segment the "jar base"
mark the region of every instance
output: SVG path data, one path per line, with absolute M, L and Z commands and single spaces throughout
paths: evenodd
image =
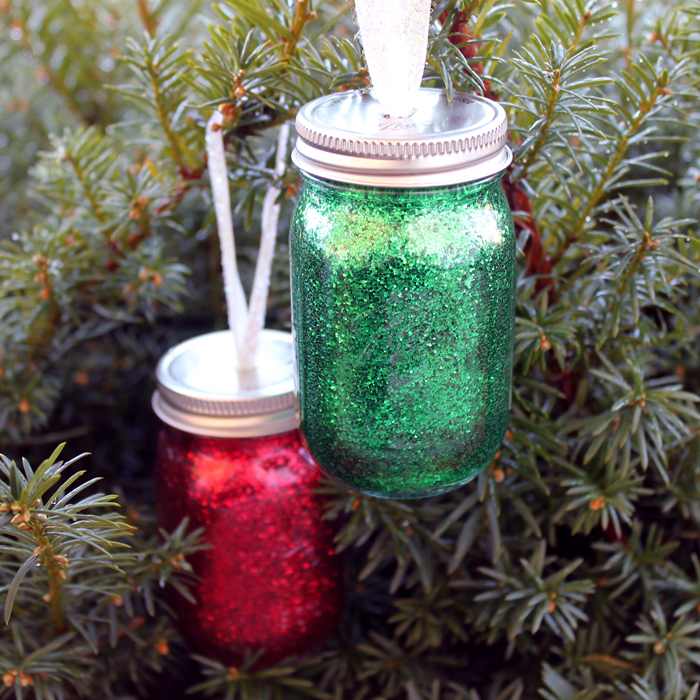
M 457 489 L 473 480 L 489 464 L 491 460 L 489 460 L 480 468 L 475 471 L 469 476 L 463 479 L 444 485 L 417 491 L 396 492 L 378 491 L 374 491 L 370 489 L 359 487 L 349 484 L 330 474 L 320 466 L 318 467 L 324 476 L 334 483 L 346 489 L 359 494 L 389 500 L 416 500 L 440 495 Z

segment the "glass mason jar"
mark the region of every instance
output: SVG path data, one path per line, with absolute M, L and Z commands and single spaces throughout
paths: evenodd
M 235 368 L 235 345 L 229 331 L 198 336 L 171 349 L 159 362 L 157 370 L 158 388 L 153 397 L 154 410 L 165 424 L 159 435 L 155 476 L 157 508 L 160 525 L 172 531 L 186 515 L 192 528 L 204 527 L 204 541 L 212 547 L 194 554 L 190 560 L 199 581 L 193 590 L 196 606 L 177 596 L 176 607 L 182 632 L 197 652 L 238 667 L 247 652 L 263 651 L 259 664 L 269 665 L 289 655 L 304 655 L 319 646 L 336 626 L 342 607 L 341 562 L 335 551 L 333 526 L 323 519 L 323 499 L 317 492 L 321 478 L 299 436 L 292 380 L 292 346 L 290 334 L 264 330 L 260 340 L 257 369 L 239 373 Z
M 303 187 L 291 226 L 292 303 L 297 385 L 302 433 L 311 455 L 325 473 L 355 490 L 380 497 L 407 498 L 427 496 L 453 489 L 471 479 L 495 457 L 507 428 L 511 389 L 515 291 L 515 239 L 512 219 L 499 178 L 512 157 L 505 143 L 507 125 L 504 111 L 496 103 L 469 95 L 457 95 L 449 104 L 442 91 L 423 89 L 415 113 L 406 119 L 385 118 L 369 91 L 328 96 L 305 105 L 296 117 L 299 137 L 293 159 L 303 175 Z

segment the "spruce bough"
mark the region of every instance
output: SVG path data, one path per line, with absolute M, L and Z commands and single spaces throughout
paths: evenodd
M 451 700 L 694 700 L 700 680 L 700 448 L 699 381 L 700 9 L 699 1 L 457 0 L 435 2 L 424 85 L 486 94 L 508 109 L 514 163 L 503 179 L 519 243 L 514 386 L 509 431 L 497 459 L 478 478 L 458 491 L 422 501 L 384 501 L 330 489 L 327 517 L 341 519 L 338 546 L 349 560 L 348 612 L 335 636 L 319 654 L 261 670 L 254 649 L 241 669 L 197 657 L 182 671 L 188 650 L 174 628 L 167 589 L 188 596 L 188 556 L 201 545 L 184 521 L 175 533 L 158 532 L 149 506 L 148 477 L 156 428 L 147 404 L 157 356 L 181 339 L 221 326 L 225 317 L 204 152 L 204 125 L 213 108 L 222 110 L 243 278 L 250 285 L 265 191 L 273 183 L 282 191 L 282 220 L 288 220 L 301 182 L 291 165 L 280 179 L 273 174 L 276 129 L 310 98 L 365 87 L 368 80 L 349 4 L 278 0 L 228 0 L 215 6 L 185 0 L 83 3 L 72 0 L 11 0 L 0 4 L 0 238 L 0 445 L 7 456 L 0 465 L 0 594 L 8 624 L 0 627 L 0 698 L 155 697 L 168 678 L 186 679 L 193 697 Z M 280 242 L 267 323 L 284 328 L 289 322 L 286 247 Z M 93 453 L 80 461 L 86 479 L 51 449 L 66 440 L 65 454 Z M 121 504 L 94 492 L 99 475 Z

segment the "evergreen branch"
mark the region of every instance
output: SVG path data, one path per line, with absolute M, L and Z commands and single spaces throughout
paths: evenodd
M 539 157 L 542 150 L 547 143 L 549 132 L 557 115 L 557 108 L 560 98 L 567 95 L 569 88 L 565 79 L 569 70 L 568 64 L 572 62 L 579 52 L 579 45 L 586 29 L 592 22 L 602 22 L 601 11 L 594 13 L 588 8 L 576 18 L 578 22 L 575 30 L 569 40 L 567 48 L 560 65 L 550 67 L 551 75 L 551 82 L 548 87 L 548 95 L 546 99 L 546 106 L 543 113 L 538 121 L 539 129 L 539 134 L 527 151 L 517 175 L 517 179 L 526 179 L 530 169 Z M 545 14 L 539 21 L 543 29 L 549 17 Z
M 405 636 L 407 647 L 436 648 L 441 647 L 447 639 L 466 641 L 467 635 L 463 619 L 466 610 L 458 604 L 454 596 L 449 595 L 447 588 L 443 586 L 438 586 L 422 597 L 407 598 L 396 600 L 395 605 L 398 610 L 388 621 L 397 625 L 394 633 L 397 638 Z
M 141 83 L 143 91 L 137 91 L 130 87 L 116 88 L 123 94 L 138 104 L 140 108 L 154 112 L 157 120 L 169 146 L 173 158 L 180 172 L 186 172 L 193 164 L 193 159 L 181 137 L 173 128 L 173 112 L 178 112 L 183 102 L 181 88 L 177 81 L 179 74 L 184 68 L 185 55 L 181 54 L 177 43 L 173 43 L 167 35 L 159 39 L 151 37 L 145 44 L 141 45 L 132 40 L 128 40 L 129 53 L 122 59 L 133 71 Z
M 80 128 L 73 132 L 66 129 L 61 137 L 52 137 L 53 151 L 45 153 L 35 171 L 42 182 L 37 189 L 49 195 L 69 207 L 81 207 L 83 212 L 87 210 L 101 224 L 107 223 L 107 218 L 100 201 L 101 197 L 100 189 L 109 178 L 116 164 L 110 141 L 100 134 L 95 127 Z M 66 163 L 74 177 L 72 181 L 66 177 Z M 90 207 L 83 207 L 86 199 Z
M 698 649 L 694 647 L 700 591 L 693 553 L 700 536 L 700 441 L 698 409 L 700 243 L 694 222 L 700 198 L 698 167 L 698 0 L 599 2 L 576 0 L 518 3 L 507 0 L 440 0 L 435 3 L 424 84 L 503 98 L 517 160 L 504 182 L 520 239 L 513 400 L 508 432 L 500 452 L 470 485 L 421 502 L 388 502 L 333 490 L 329 509 L 340 520 L 339 545 L 348 561 L 348 604 L 338 633 L 316 658 L 267 668 L 208 666 L 197 693 L 254 700 L 300 696 L 400 700 L 572 700 L 697 700 Z M 245 226 L 257 230 L 261 193 L 270 185 L 271 128 L 289 120 L 303 103 L 336 90 L 363 89 L 368 77 L 352 21 L 336 2 L 306 5 L 286 0 L 231 0 L 216 7 L 209 27 L 192 19 L 199 0 L 75 3 L 68 0 L 0 0 L 4 39 L 0 48 L 0 226 L 5 232 L 0 261 L 0 421 L 5 441 L 24 435 L 31 446 L 85 424 L 84 445 L 100 443 L 90 467 L 111 476 L 125 459 L 139 467 L 153 437 L 144 427 L 143 379 L 172 340 L 212 325 L 219 294 L 216 256 L 205 262 L 211 226 L 207 188 L 202 186 L 202 109 L 225 111 L 231 185 L 240 226 L 243 272 L 256 254 Z M 148 509 L 140 508 L 138 532 L 116 527 L 110 498 L 93 495 L 93 479 L 2 462 L 0 472 L 0 590 L 12 606 L 11 625 L 0 629 L 1 697 L 57 699 L 149 696 L 148 676 L 162 677 L 183 652 L 163 589 L 171 588 L 192 602 L 190 557 L 202 544 L 184 523 L 173 533 L 158 533 Z M 69 92 L 96 124 L 119 122 L 117 135 L 70 130 L 43 154 L 28 181 L 24 171 L 50 131 L 60 132 L 75 119 L 58 87 Z M 286 258 L 275 267 L 270 322 L 288 324 Z M 44 500 L 29 516 L 46 530 L 19 528 L 23 488 Z M 286 196 L 295 199 L 300 180 L 289 171 Z M 150 36 L 122 52 L 126 36 L 140 36 L 144 27 Z M 106 95 L 101 87 L 106 75 L 120 87 Z
M 85 111 L 85 105 L 79 101 L 74 91 L 67 86 L 65 80 L 58 74 L 51 61 L 47 61 L 39 68 L 47 78 L 51 87 L 61 98 L 79 121 L 89 126 L 95 123 L 95 116 Z M 32 56 L 32 62 L 36 61 L 32 45 L 32 40 L 28 25 L 16 12 L 15 3 L 8 3 L 3 11 L 8 13 L 9 25 L 22 28 L 22 33 L 19 41 L 22 48 L 28 56 Z
M 332 519 L 345 512 L 349 517 L 336 535 L 337 551 L 343 551 L 351 546 L 364 547 L 370 543 L 366 556 L 366 562 L 359 575 L 359 580 L 367 579 L 380 565 L 395 558 L 397 562 L 397 568 L 389 588 L 394 593 L 402 584 L 413 566 L 417 569 L 423 587 L 428 592 L 433 588 L 432 573 L 423 556 L 426 538 L 434 538 L 425 521 L 433 515 L 429 506 L 415 508 L 399 501 L 394 502 L 349 492 L 340 492 L 332 488 L 326 492 L 334 497 L 328 502 L 326 518 Z
M 104 222 L 105 218 L 98 201 L 94 190 L 87 178 L 80 163 L 70 154 L 64 151 L 64 158 L 72 167 L 78 181 L 82 187 L 84 193 L 92 209 L 93 214 L 99 222 Z
M 32 686 L 46 697 L 63 697 L 68 684 L 86 681 L 84 658 L 90 653 L 78 641 L 66 648 L 66 641 L 78 635 L 88 643 L 94 654 L 105 655 L 110 648 L 116 651 L 144 647 L 144 640 L 134 631 L 148 624 L 155 636 L 159 654 L 167 654 L 167 631 L 163 631 L 163 618 L 156 618 L 158 601 L 154 592 L 170 583 L 184 595 L 188 595 L 187 586 L 192 580 L 191 568 L 185 557 L 201 548 L 198 532 L 187 533 L 186 520 L 172 534 L 162 533 L 162 540 L 136 538 L 122 516 L 113 513 L 99 514 L 100 509 L 116 506 L 112 496 L 96 495 L 77 500 L 76 495 L 98 480 L 94 479 L 71 488 L 84 472 L 78 472 L 52 491 L 66 471 L 78 458 L 63 463 L 57 461 L 62 445 L 34 471 L 25 459 L 21 470 L 5 456 L 0 457 L 0 513 L 8 513 L 12 522 L 0 528 L 0 581 L 11 571 L 14 577 L 7 588 L 6 618 L 16 600 L 23 630 L 27 619 L 39 620 L 43 637 L 42 642 L 15 634 L 17 655 L 7 656 L 2 634 L 0 638 L 6 686 L 21 687 Z M 63 667 L 56 668 L 47 663 L 58 650 Z M 92 682 L 116 683 L 111 673 L 104 676 L 97 675 Z M 6 561 L 24 559 L 20 566 L 6 566 Z M 141 613 L 153 618 L 152 622 L 135 619 Z M 91 695 L 86 686 L 77 688 L 81 695 Z M 90 666 L 98 666 L 101 660 L 89 660 Z M 48 603 L 52 614 L 44 614 Z M 76 631 L 62 634 L 70 626 Z M 130 544 L 133 551 L 123 551 Z M 42 647 L 47 636 L 51 641 Z
M 649 93 L 638 98 L 635 113 L 627 124 L 625 129 L 619 136 L 614 139 L 614 150 L 609 155 L 607 165 L 604 171 L 597 179 L 594 189 L 586 199 L 574 224 L 554 257 L 555 264 L 563 258 L 570 246 L 578 241 L 591 220 L 592 214 L 606 193 L 609 185 L 617 175 L 618 169 L 623 162 L 629 146 L 632 141 L 638 134 L 647 121 L 650 115 L 663 97 L 671 94 L 668 87 L 671 81 L 671 76 L 665 68 L 655 79 L 655 83 Z
M 206 680 L 188 689 L 188 693 L 203 693 L 204 697 L 218 697 L 223 691 L 230 700 L 250 700 L 263 697 L 278 700 L 312 697 L 321 700 L 331 700 L 333 696 L 328 693 L 317 690 L 311 680 L 300 676 L 300 671 L 306 666 L 313 664 L 313 660 L 297 667 L 284 662 L 267 669 L 256 669 L 255 664 L 260 654 L 247 654 L 241 668 L 227 667 L 219 662 L 197 655 L 192 656 L 201 666 Z
M 614 601 L 624 594 L 628 605 L 636 604 L 641 599 L 647 600 L 652 599 L 655 582 L 665 578 L 663 572 L 668 559 L 678 547 L 678 542 L 664 542 L 664 532 L 658 528 L 657 523 L 652 523 L 645 532 L 642 521 L 634 520 L 631 531 L 617 541 L 608 543 L 600 542 L 594 544 L 595 549 L 608 555 L 601 565 L 595 571 L 599 577 L 598 584 L 606 589 L 607 601 Z
M 458 580 L 451 583 L 454 587 L 479 591 L 472 600 L 480 605 L 473 608 L 469 615 L 470 620 L 479 627 L 491 627 L 488 637 L 492 643 L 503 632 L 512 640 L 526 629 L 536 634 L 543 622 L 557 635 L 571 641 L 575 639 L 574 632 L 580 621 L 588 621 L 588 616 L 579 608 L 593 591 L 593 582 L 588 579 L 566 582 L 567 577 L 582 564 L 582 560 L 575 560 L 546 577 L 544 571 L 548 562 L 545 556 L 546 544 L 542 539 L 537 545 L 530 560 L 521 559 L 522 572 L 510 571 L 508 566 L 495 569 L 481 566 L 480 570 L 487 578 L 479 580 Z
M 700 652 L 694 651 L 700 647 L 700 641 L 697 637 L 697 632 L 700 628 L 700 622 L 692 622 L 683 617 L 670 627 L 658 601 L 655 601 L 650 614 L 651 619 L 644 616 L 637 622 L 640 632 L 627 637 L 628 642 L 646 646 L 646 654 L 636 654 L 634 658 L 647 658 L 645 679 L 649 680 L 657 674 L 662 675 L 670 696 L 677 695 L 683 690 L 685 683 L 683 676 L 678 673 L 682 660 L 695 666 L 700 666 Z
M 600 285 L 593 297 L 596 301 L 604 299 L 604 322 L 596 343 L 596 350 L 600 349 L 610 336 L 617 337 L 622 324 L 627 320 L 632 325 L 639 324 L 642 306 L 662 304 L 671 311 L 682 287 L 700 277 L 697 266 L 678 250 L 678 240 L 689 236 L 683 231 L 690 221 L 665 219 L 654 223 L 654 204 L 652 198 L 648 200 L 644 223 L 625 197 L 617 202 L 613 202 L 612 209 L 618 219 L 609 221 L 613 231 L 610 244 L 591 246 L 589 261 L 599 269 L 599 276 L 592 286 Z
M 32 553 L 19 568 L 8 590 L 5 606 L 5 621 L 8 622 L 21 581 L 37 561 L 48 574 L 49 592 L 44 596 L 44 600 L 51 603 L 51 614 L 55 631 L 60 634 L 65 631 L 63 596 L 64 583 L 67 579 L 66 570 L 69 560 L 65 553 L 73 552 L 69 544 L 73 532 L 78 530 L 76 512 L 85 508 L 112 505 L 104 497 L 93 498 L 84 504 L 69 504 L 84 486 L 76 488 L 61 497 L 61 494 L 84 472 L 79 472 L 57 489 L 49 499 L 48 510 L 43 507 L 43 495 L 61 480 L 60 473 L 74 461 L 66 463 L 56 461 L 65 444 L 57 448 L 49 459 L 45 460 L 35 474 L 25 461 L 25 474 L 21 474 L 15 463 L 0 455 L 8 481 L 7 486 L 0 482 L 0 513 L 13 513 L 11 523 L 17 526 L 19 539 L 27 546 L 34 546 Z M 122 534 L 124 525 L 113 518 L 97 520 L 91 517 L 86 522 L 96 525 L 87 543 L 104 551 L 101 543 L 111 545 L 115 534 Z M 62 520 L 70 519 L 73 524 L 62 534 Z M 99 534 L 104 527 L 106 538 Z M 0 543 L 6 538 L 0 537 Z

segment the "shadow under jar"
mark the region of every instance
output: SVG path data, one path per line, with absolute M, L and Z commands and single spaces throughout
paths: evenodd
M 191 592 L 198 602 L 195 606 L 179 596 L 174 600 L 181 630 L 195 651 L 234 666 L 242 665 L 246 653 L 263 652 L 257 665 L 269 665 L 289 655 L 302 656 L 315 650 L 336 627 L 342 607 L 341 560 L 335 553 L 333 524 L 323 520 L 324 498 L 317 493 L 322 479 L 301 441 L 297 426 L 292 377 L 292 343 L 290 334 L 266 330 L 261 335 L 256 369 L 240 372 L 235 369 L 236 353 L 232 334 L 227 331 L 199 336 L 174 347 L 160 360 L 157 370 L 158 388 L 153 398 L 153 408 L 164 424 L 159 436 L 155 474 L 156 498 L 159 523 L 171 532 L 186 515 L 192 528 L 204 528 L 203 540 L 211 548 L 195 553 L 189 560 L 200 580 Z
M 457 94 L 450 103 L 440 90 L 422 89 L 413 114 L 405 119 L 386 118 L 369 90 L 322 97 L 301 108 L 297 118 L 299 137 L 293 158 L 303 177 L 303 188 L 292 221 L 290 245 L 296 372 L 302 434 L 313 458 L 326 474 L 357 491 L 388 498 L 416 498 L 448 491 L 470 480 L 494 458 L 506 431 L 510 403 L 515 301 L 515 240 L 512 217 L 501 186 L 501 176 L 511 157 L 506 142 L 507 121 L 502 107 L 483 98 Z

